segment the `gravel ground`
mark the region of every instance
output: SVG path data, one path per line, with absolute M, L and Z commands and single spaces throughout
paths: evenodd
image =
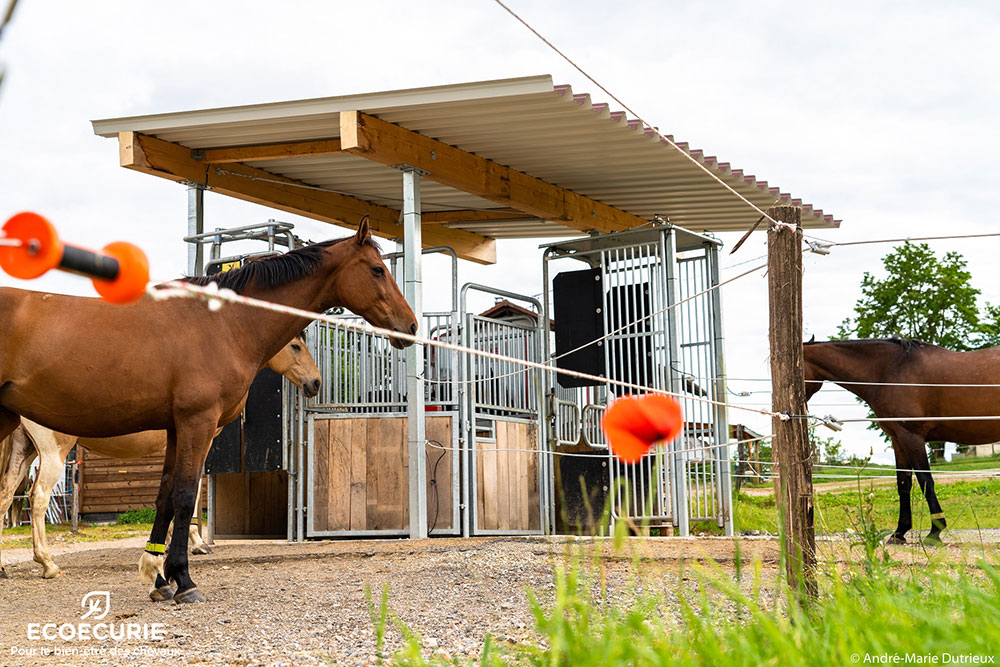
M 467 539 L 337 541 L 290 544 L 282 542 L 221 542 L 211 556 L 192 557 L 192 574 L 208 598 L 207 604 L 188 606 L 150 602 L 135 574 L 140 545 L 84 545 L 55 558 L 67 576 L 49 582 L 40 578 L 40 568 L 30 561 L 7 567 L 11 578 L 0 581 L 0 599 L 5 610 L 0 625 L 0 665 L 122 664 L 259 665 L 372 664 L 375 660 L 375 638 L 365 599 L 365 588 L 370 585 L 377 600 L 387 583 L 391 609 L 431 647 L 453 657 L 478 655 L 486 632 L 503 641 L 535 641 L 525 590 L 532 587 L 544 600 L 553 589 L 552 569 L 578 541 L 567 538 L 479 538 Z M 675 588 L 682 563 L 709 560 L 732 572 L 734 543 L 726 538 L 650 538 L 630 541 L 624 553 L 616 553 L 603 541 L 602 571 L 612 595 L 626 595 L 635 579 L 633 554 L 641 555 L 643 585 Z M 81 598 L 92 590 L 110 592 L 110 612 L 102 623 L 166 624 L 163 640 L 87 641 L 29 640 L 29 623 L 81 624 Z M 765 589 L 774 578 L 779 546 L 772 538 L 742 538 L 743 558 L 763 561 Z M 844 542 L 821 542 L 829 558 L 847 559 Z M 901 560 L 923 559 L 920 549 L 898 547 Z M 400 634 L 390 629 L 386 648 L 399 647 Z M 6 552 L 10 563 L 25 554 Z M 61 655 L 42 655 L 42 650 L 63 651 Z M 130 655 L 112 655 L 112 650 L 128 650 Z M 962 547 L 950 547 L 960 558 Z M 168 652 L 164 656 L 141 651 Z

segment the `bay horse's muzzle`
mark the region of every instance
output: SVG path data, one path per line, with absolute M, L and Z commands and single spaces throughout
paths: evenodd
M 390 343 L 394 348 L 402 350 L 412 345 L 413 341 L 390 336 Z M 393 327 L 393 331 L 408 333 L 411 335 L 416 335 L 418 329 L 416 322 L 410 324 L 408 332 L 399 327 Z

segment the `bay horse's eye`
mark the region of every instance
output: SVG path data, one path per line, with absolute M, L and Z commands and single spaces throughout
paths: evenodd
M 385 274 L 385 269 L 382 267 L 373 267 L 372 270 L 372 274 L 377 277 L 383 277 Z
M 301 347 L 300 345 L 296 344 L 292 344 L 291 346 L 292 350 L 296 352 L 300 352 L 302 348 Z

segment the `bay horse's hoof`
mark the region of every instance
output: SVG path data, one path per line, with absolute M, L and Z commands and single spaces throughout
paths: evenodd
M 150 599 L 155 602 L 166 601 L 173 599 L 176 589 L 168 584 L 156 588 L 149 593 Z
M 930 546 L 943 546 L 944 544 L 939 534 L 933 533 L 929 533 L 924 539 L 924 544 Z
M 0 579 L 5 579 L 9 578 L 9 576 L 6 570 L 6 568 L 0 567 Z
M 196 587 L 176 593 L 173 598 L 176 604 L 186 604 L 203 603 L 207 601 L 205 597 Z
M 894 534 L 889 536 L 886 540 L 886 545 L 903 545 L 907 544 L 905 536 L 899 536 Z
M 191 554 L 196 555 L 205 555 L 213 553 L 211 549 L 207 544 L 202 544 L 197 546 L 196 546 L 191 549 Z

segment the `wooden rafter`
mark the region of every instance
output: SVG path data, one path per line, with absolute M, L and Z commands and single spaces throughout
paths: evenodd
M 399 238 L 403 233 L 398 211 L 357 198 L 326 191 L 302 187 L 300 182 L 263 170 L 236 163 L 227 163 L 222 167 L 192 158 L 190 148 L 136 132 L 123 132 L 118 135 L 121 166 L 177 181 L 190 181 L 203 184 L 221 193 L 288 212 L 349 228 L 353 228 L 363 215 L 369 214 L 373 233 L 384 238 Z M 483 264 L 496 263 L 495 240 L 462 230 L 433 225 L 423 231 L 422 240 L 425 247 L 448 246 L 454 249 L 459 257 Z
M 529 220 L 537 219 L 537 216 L 522 213 L 514 211 L 494 210 L 482 210 L 472 209 L 466 210 L 431 211 L 423 212 L 421 217 L 423 225 L 432 224 L 442 224 L 452 222 L 470 222 L 502 220 L 518 220 L 522 219 Z
M 425 178 L 515 209 L 535 217 L 554 221 L 582 231 L 596 230 L 606 232 L 628 229 L 648 222 L 639 217 L 534 177 L 358 111 L 340 111 L 341 149 L 390 166 L 411 165 L 427 172 Z
M 207 163 L 222 164 L 252 161 L 284 159 L 308 156 L 327 155 L 341 152 L 341 145 L 339 139 L 294 142 L 196 150 L 192 150 L 192 158 Z

